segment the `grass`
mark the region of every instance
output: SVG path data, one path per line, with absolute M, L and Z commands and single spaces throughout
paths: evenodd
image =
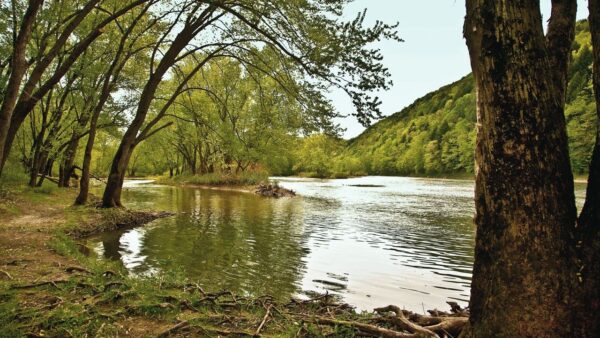
M 269 180 L 269 175 L 265 172 L 247 171 L 249 172 L 241 172 L 237 174 L 215 173 L 200 175 L 187 175 L 175 176 L 171 178 L 167 177 L 162 177 L 157 180 L 157 183 L 175 185 L 195 185 L 218 186 L 245 186 L 256 185 Z

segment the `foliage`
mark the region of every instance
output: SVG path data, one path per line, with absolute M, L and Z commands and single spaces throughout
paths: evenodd
M 375 124 L 358 137 L 350 141 L 344 156 L 349 161 L 354 161 L 358 158 L 363 165 L 363 169 L 370 174 L 393 175 L 443 175 L 457 173 L 474 173 L 474 161 L 476 110 L 476 98 L 472 74 L 454 83 L 443 87 L 419 99 L 403 110 Z M 591 41 L 587 20 L 577 23 L 576 39 L 573 48 L 573 59 L 570 69 L 565 115 L 568 125 L 569 142 L 573 171 L 577 174 L 587 172 L 591 156 L 596 128 L 595 105 L 592 89 L 592 64 Z
M 300 139 L 296 142 L 299 144 L 294 152 L 294 164 L 293 171 L 302 176 L 316 178 L 345 178 L 351 176 L 359 176 L 364 174 L 361 164 L 357 158 L 349 157 L 342 157 L 345 146 L 345 141 L 336 137 L 323 134 L 316 134 Z

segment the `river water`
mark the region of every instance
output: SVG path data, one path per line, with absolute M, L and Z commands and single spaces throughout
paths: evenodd
M 335 294 L 362 310 L 392 304 L 420 312 L 424 309 L 447 309 L 446 301 L 452 300 L 466 306 L 469 294 L 475 231 L 472 223 L 474 182 L 467 180 L 444 180 L 392 177 L 365 177 L 339 180 L 320 180 L 289 178 L 275 178 L 282 186 L 295 190 L 299 196 L 293 198 L 269 199 L 242 192 L 156 185 L 149 181 L 127 181 L 122 197 L 129 208 L 174 211 L 176 216 L 155 221 L 144 227 L 107 233 L 90 239 L 90 243 L 100 258 L 119 262 L 133 273 L 143 275 L 166 271 L 177 271 L 213 291 L 225 289 L 241 294 L 258 296 L 268 294 L 284 300 L 292 296 L 304 296 L 314 292 Z M 576 193 L 580 205 L 584 194 L 585 185 L 578 184 Z

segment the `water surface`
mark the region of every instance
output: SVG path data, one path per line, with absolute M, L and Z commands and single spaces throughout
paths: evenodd
M 390 177 L 366 177 L 346 180 L 320 180 L 275 178 L 285 187 L 295 190 L 300 197 L 277 199 L 262 198 L 249 193 L 154 185 L 148 181 L 127 181 L 123 197 L 128 207 L 172 211 L 178 213 L 174 217 L 158 220 L 144 227 L 108 233 L 92 239 L 92 244 L 101 257 L 120 262 L 134 274 L 147 274 L 176 269 L 210 290 L 228 289 L 241 294 L 256 295 L 270 294 L 282 300 L 311 291 L 335 293 L 347 302 L 365 310 L 384 305 L 395 304 L 417 311 L 434 308 L 447 309 L 446 301 L 453 300 L 465 305 L 468 300 L 474 247 L 473 204 L 473 182 L 466 180 L 442 180 Z M 584 193 L 584 185 L 578 185 L 577 193 L 580 200 Z

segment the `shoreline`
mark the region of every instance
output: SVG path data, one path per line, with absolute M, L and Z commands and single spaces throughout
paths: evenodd
M 241 297 L 227 290 L 204 291 L 203 287 L 173 271 L 145 277 L 133 276 L 118 264 L 99 260 L 84 254 L 81 249 L 91 250 L 77 240 L 84 237 L 123 227 L 139 226 L 159 217 L 165 217 L 171 214 L 123 209 L 98 209 L 92 206 L 78 207 L 71 206 L 76 190 L 58 190 L 46 193 L 26 189 L 0 198 L 0 253 L 0 336 L 60 337 L 65 336 L 176 336 L 181 333 L 202 337 L 223 336 L 281 337 L 338 335 L 397 336 L 416 333 L 424 329 L 442 333 L 448 331 L 459 333 L 467 321 L 468 312 L 453 306 L 452 312 L 432 311 L 430 317 L 389 306 L 370 312 L 357 313 L 353 307 L 340 302 L 329 294 L 306 300 L 293 299 L 288 303 L 279 303 L 269 296 L 255 297 Z M 399 320 L 412 323 L 411 328 L 389 324 Z
M 294 191 L 279 186 L 276 182 L 274 184 L 269 178 L 268 183 L 248 184 L 231 184 L 226 183 L 220 184 L 207 184 L 188 182 L 184 181 L 178 182 L 171 179 L 163 179 L 157 178 L 153 182 L 159 185 L 183 187 L 195 188 L 209 190 L 228 191 L 252 194 L 257 196 L 274 198 L 291 197 L 297 196 Z

